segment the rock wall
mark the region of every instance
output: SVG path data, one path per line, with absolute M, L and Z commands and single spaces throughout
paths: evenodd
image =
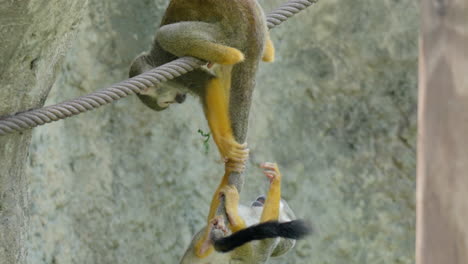
M 44 102 L 50 89 L 56 78 L 62 60 L 76 31 L 78 23 L 86 5 L 86 1 L 40 0 L 25 0 L 21 1 L 7 0 L 0 0 L 0 117 L 14 112 L 41 106 Z M 24 173 L 27 162 L 28 149 L 31 139 L 31 131 L 0 137 L 0 264 L 9 264 L 26 263 L 27 251 L 25 244 L 28 239 L 30 207 L 30 197 L 28 191 L 29 175 Z
M 414 263 L 414 214 L 417 62 L 417 2 L 356 0 L 351 2 L 331 0 L 320 2 L 272 31 L 272 38 L 277 50 L 276 63 L 262 65 L 257 81 L 248 140 L 251 152 L 245 187 L 241 199 L 247 202 L 266 190 L 267 185 L 257 166 L 262 161 L 277 161 L 284 175 L 283 194 L 298 216 L 313 221 L 317 233 L 298 244 L 294 250 L 272 263 Z M 204 224 L 211 196 L 223 172 L 215 146 L 211 141 L 207 146 L 198 130 L 209 131 L 196 99 L 191 97 L 183 105 L 174 105 L 164 112 L 153 112 L 141 104 L 134 95 L 114 104 L 92 112 L 35 129 L 27 165 L 30 206 L 30 230 L 26 246 L 30 263 L 177 263 L 193 234 Z M 131 5 L 125 0 L 104 1 L 89 0 L 76 36 L 46 103 L 51 104 L 91 92 L 126 78 L 129 64 L 134 57 L 149 47 L 168 1 L 134 0 Z M 267 11 L 279 6 L 283 0 L 262 1 Z

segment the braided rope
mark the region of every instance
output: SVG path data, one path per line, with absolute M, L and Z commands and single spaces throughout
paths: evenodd
M 177 77 L 194 70 L 207 63 L 203 61 L 192 57 L 183 57 L 160 66 L 149 71 L 106 88 L 81 97 L 53 105 L 18 113 L 0 118 L 0 136 L 29 129 L 86 112 L 120 99 L 132 94 L 137 93 L 147 88 Z M 267 25 L 269 29 L 277 26 L 300 11 L 305 9 L 319 0 L 290 0 L 271 13 L 267 15 Z
M 268 28 L 271 29 L 277 26 L 296 14 L 310 6 L 318 2 L 318 0 L 290 0 L 279 7 L 267 15 L 266 19 Z

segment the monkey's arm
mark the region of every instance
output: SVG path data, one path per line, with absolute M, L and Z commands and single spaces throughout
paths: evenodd
M 279 216 L 280 205 L 281 195 L 281 174 L 276 163 L 265 162 L 260 166 L 264 169 L 264 173 L 270 180 L 270 185 L 269 189 L 262 213 L 261 217 L 260 222 L 265 222 L 274 220 L 278 220 Z

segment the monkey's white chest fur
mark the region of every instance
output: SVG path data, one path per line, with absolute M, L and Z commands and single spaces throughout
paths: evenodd
M 295 241 L 282 238 L 274 238 L 272 239 L 268 239 L 250 242 L 252 250 L 248 251 L 237 250 L 226 253 L 222 253 L 215 251 L 205 258 L 199 258 L 194 255 L 193 245 L 191 245 L 181 260 L 180 264 L 263 264 L 272 256 L 280 256 L 294 246 Z M 248 227 L 259 223 L 260 222 L 263 206 L 251 206 L 239 205 L 238 212 L 245 222 Z M 280 203 L 280 213 L 279 222 L 286 222 L 296 219 L 292 211 L 283 199 Z M 201 235 L 205 229 L 203 229 L 195 235 L 194 240 L 195 242 Z

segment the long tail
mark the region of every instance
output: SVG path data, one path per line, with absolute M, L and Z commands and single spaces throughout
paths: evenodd
M 229 236 L 214 241 L 214 247 L 217 251 L 224 252 L 228 252 L 246 243 L 256 240 L 260 240 L 268 238 L 273 238 L 280 237 L 292 239 L 301 239 L 313 232 L 311 226 L 306 222 L 302 220 L 292 220 L 294 221 L 285 222 L 271 221 L 262 223 L 245 228 Z

